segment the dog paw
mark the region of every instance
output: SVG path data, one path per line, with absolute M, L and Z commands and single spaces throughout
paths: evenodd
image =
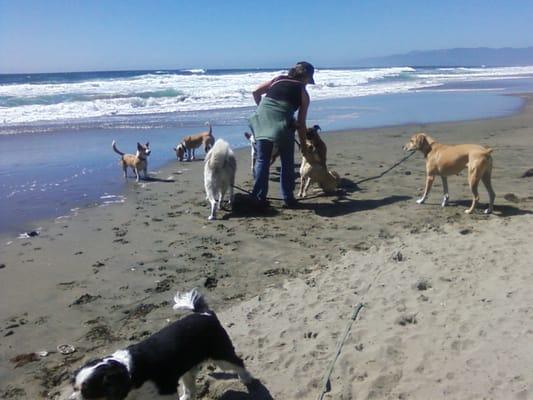
M 464 212 L 467 214 L 471 214 L 473 210 L 469 209 L 466 209 Z
M 441 207 L 446 207 L 448 203 L 448 198 L 444 197 L 446 198 L 443 198 L 441 205 Z
M 217 218 L 215 216 L 211 215 L 208 217 L 208 220 L 212 221 L 210 220 L 214 220 Z
M 415 201 L 417 202 L 415 203 L 419 204 L 423 204 L 425 202 L 425 198 L 421 198 Z
M 493 210 L 488 208 L 484 210 L 484 214 L 488 214 L 487 215 L 492 213 Z

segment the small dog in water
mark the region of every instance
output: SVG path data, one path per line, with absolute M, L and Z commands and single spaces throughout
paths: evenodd
M 222 139 L 218 139 L 205 157 L 204 174 L 204 180 L 206 195 L 206 199 L 210 202 L 211 212 L 208 218 L 210 220 L 216 219 L 216 211 L 220 206 L 225 195 L 229 190 L 229 205 L 233 200 L 233 189 L 236 171 L 236 160 L 233 152 L 228 143 Z
M 116 142 L 117 141 L 113 140 L 112 147 L 115 152 L 121 156 L 120 162 L 124 173 L 124 177 L 127 178 L 127 168 L 130 167 L 134 172 L 136 176 L 136 181 L 139 182 L 140 176 L 140 172 L 143 171 L 144 179 L 148 178 L 147 177 L 147 159 L 151 152 L 148 141 L 146 144 L 137 143 L 137 151 L 135 155 L 131 154 L 126 154 L 120 151 L 116 146 Z
M 215 140 L 212 134 L 212 127 L 210 123 L 206 122 L 209 127 L 209 131 L 202 132 L 194 135 L 190 135 L 183 138 L 181 142 L 173 149 L 176 153 L 177 158 L 179 161 L 183 161 L 185 154 L 187 157 L 187 161 L 195 160 L 195 150 L 203 145 L 205 153 L 207 153 L 213 145 Z
M 211 360 L 222 369 L 236 372 L 243 383 L 249 385 L 254 379 L 246 369 L 242 359 L 237 356 L 230 338 L 213 311 L 209 308 L 202 295 L 194 289 L 186 293 L 177 293 L 174 298 L 174 310 L 189 310 L 193 312 L 171 324 L 141 342 L 115 352 L 110 356 L 89 362 L 75 373 L 72 380 L 74 392 L 69 399 L 89 400 L 91 399 L 124 400 L 132 390 L 139 388 L 146 382 L 153 383 L 161 397 L 176 399 L 178 380 L 183 388 L 180 400 L 193 400 L 196 395 L 196 376 L 202 363 Z
M 469 209 L 464 212 L 472 214 L 479 200 L 478 185 L 480 180 L 484 183 L 489 195 L 489 203 L 488 208 L 484 211 L 486 215 L 492 212 L 495 197 L 495 193 L 492 187 L 491 180 L 492 164 L 491 149 L 475 144 L 446 145 L 437 142 L 430 136 L 424 133 L 418 133 L 413 135 L 403 148 L 406 151 L 415 150 L 419 150 L 423 153 L 426 160 L 426 182 L 424 192 L 421 198 L 417 200 L 418 205 L 424 203 L 431 189 L 435 176 L 440 176 L 442 180 L 444 195 L 441 205 L 443 207 L 447 205 L 449 197 L 447 180 L 447 176 L 459 174 L 463 169 L 468 168 L 468 181 L 473 196 L 473 200 Z

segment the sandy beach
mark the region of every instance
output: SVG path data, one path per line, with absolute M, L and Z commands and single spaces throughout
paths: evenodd
M 350 329 L 332 371 L 326 399 L 532 399 L 533 329 L 533 248 L 531 240 L 533 217 L 533 177 L 521 177 L 533 164 L 533 95 L 523 95 L 527 102 L 519 114 L 508 117 L 464 122 L 398 126 L 321 134 L 328 147 L 328 164 L 341 175 L 343 194 L 325 197 L 316 187 L 298 210 L 281 209 L 281 201 L 273 200 L 273 209 L 265 214 L 239 210 L 220 212 L 218 221 L 207 222 L 209 212 L 203 189 L 203 162 L 176 162 L 151 174 L 153 179 L 137 184 L 130 178 L 124 204 L 81 209 L 68 217 L 40 223 L 39 235 L 28 239 L 0 236 L 0 397 L 7 399 L 57 398 L 67 385 L 70 374 L 85 362 L 136 342 L 177 318 L 170 305 L 175 291 L 199 287 L 230 333 L 237 350 L 260 383 L 251 393 L 233 377 L 206 367 L 198 379 L 202 399 L 317 399 L 323 389 L 323 380 L 342 336 Z M 445 209 L 440 206 L 442 187 L 437 179 L 426 205 L 414 203 L 424 187 L 424 158 L 419 152 L 395 167 L 404 156 L 402 146 L 412 134 L 424 130 L 443 143 L 479 143 L 494 148 L 493 185 L 497 195 L 494 215 L 481 213 L 489 197 L 480 184 L 481 205 L 473 216 L 463 213 L 471 199 L 465 172 L 449 179 L 451 202 Z M 238 150 L 237 186 L 249 189 L 252 183 L 248 149 Z M 271 197 L 279 198 L 278 163 L 271 174 Z M 64 356 L 55 349 L 62 344 L 74 345 L 76 352 Z M 350 319 L 357 304 L 363 304 L 355 320 Z M 46 356 L 31 355 L 46 350 Z M 147 390 L 143 398 L 152 398 Z

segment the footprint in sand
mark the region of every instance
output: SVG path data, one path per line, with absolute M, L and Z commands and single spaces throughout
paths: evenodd
M 403 326 L 412 325 L 417 324 L 418 320 L 417 322 L 416 314 L 404 314 L 406 315 L 402 315 L 396 319 L 396 324 Z
M 428 290 L 432 288 L 432 286 L 429 280 L 423 278 L 421 279 L 415 283 L 414 287 L 415 289 L 420 291 L 424 291 Z

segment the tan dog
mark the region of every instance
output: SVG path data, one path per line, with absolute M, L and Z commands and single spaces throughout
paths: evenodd
M 303 197 L 307 196 L 307 191 L 311 183 L 316 182 L 324 192 L 329 193 L 334 192 L 338 187 L 340 180 L 339 175 L 334 171 L 327 170 L 326 159 L 327 149 L 325 144 L 320 137 L 318 133 L 320 127 L 316 125 L 312 128 L 308 128 L 305 142 L 302 146 L 302 160 L 300 168 L 300 173 L 301 181 L 298 196 Z
M 137 143 L 137 151 L 135 155 L 131 154 L 126 154 L 118 150 L 116 146 L 116 142 L 117 141 L 113 140 L 112 147 L 115 152 L 121 156 L 120 162 L 124 172 L 124 178 L 127 178 L 127 168 L 130 167 L 134 172 L 136 176 L 136 181 L 139 182 L 140 172 L 143 171 L 144 179 L 148 178 L 147 177 L 147 157 L 150 155 L 151 151 L 149 147 L 149 141 L 144 145 L 140 143 Z
M 209 127 L 208 131 L 203 132 L 193 135 L 186 136 L 173 150 L 174 150 L 179 161 L 183 161 L 185 154 L 187 155 L 187 161 L 195 160 L 195 150 L 202 145 L 206 154 L 214 144 L 215 140 L 212 134 L 212 127 L 210 123 L 206 122 Z
M 311 128 L 307 128 L 305 145 L 302 146 L 302 152 L 307 151 L 307 156 L 311 158 L 308 161 L 319 163 L 326 167 L 327 155 L 327 149 L 326 145 L 321 138 L 318 133 L 321 129 L 319 125 L 315 125 Z
M 443 207 L 447 205 L 449 197 L 447 179 L 448 176 L 458 174 L 468 166 L 468 180 L 473 196 L 473 200 L 470 208 L 464 211 L 469 214 L 473 212 L 479 200 L 478 187 L 480 179 L 487 189 L 489 196 L 489 205 L 485 212 L 487 214 L 492 212 L 495 196 L 491 183 L 492 159 L 491 155 L 492 149 L 474 144 L 448 145 L 438 143 L 428 135 L 424 133 L 417 133 L 412 136 L 410 140 L 403 148 L 405 150 L 420 150 L 426 159 L 426 182 L 424 192 L 421 198 L 417 200 L 418 205 L 424 203 L 428 195 L 434 180 L 434 176 L 440 176 L 442 180 L 444 195 L 442 202 Z

